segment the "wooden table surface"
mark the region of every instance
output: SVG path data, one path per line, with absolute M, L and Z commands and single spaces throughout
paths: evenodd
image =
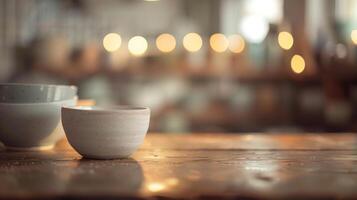
M 4 150 L 0 151 L 0 198 L 4 199 L 59 198 L 89 198 L 104 197 L 108 198 L 123 197 L 138 199 L 154 198 L 165 199 L 199 198 L 203 199 L 230 198 L 266 199 L 277 198 L 328 198 L 332 199 L 357 198 L 357 134 L 268 134 L 184 134 L 180 135 L 166 134 L 148 134 L 144 144 L 130 159 L 116 160 L 92 160 L 82 159 L 68 144 L 65 140 L 61 141 L 54 150 L 43 152 L 8 152 Z

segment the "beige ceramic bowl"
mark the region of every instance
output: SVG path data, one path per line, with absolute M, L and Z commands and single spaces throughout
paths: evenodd
M 60 121 L 61 115 L 61 106 L 75 106 L 77 99 L 77 97 L 67 100 L 53 102 L 33 103 L 0 103 L 0 140 L 8 149 L 15 150 L 40 150 L 51 149 L 55 144 L 59 140 L 64 136 Z
M 124 158 L 130 156 L 142 143 L 148 130 L 150 117 L 150 108 L 122 106 L 107 108 L 103 108 L 92 106 L 76 106 L 74 107 L 62 107 L 62 122 L 65 133 L 69 142 L 75 150 L 79 152 L 84 157 L 98 159 L 107 159 Z

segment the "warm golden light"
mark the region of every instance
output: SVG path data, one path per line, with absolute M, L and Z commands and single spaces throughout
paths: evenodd
M 128 43 L 128 48 L 130 53 L 135 56 L 139 56 L 143 55 L 146 51 L 148 47 L 148 44 L 145 38 L 141 36 L 134 36 L 136 37 L 131 38 Z
M 292 33 L 286 32 L 280 32 L 278 36 L 278 42 L 281 48 L 287 50 L 288 50 L 293 46 L 294 40 L 292 35 L 290 34 Z
M 186 50 L 192 52 L 196 52 L 200 50 L 202 46 L 202 40 L 200 35 L 196 33 L 189 33 L 185 35 L 183 39 L 183 45 Z
M 158 192 L 164 189 L 165 189 L 166 186 L 165 185 L 161 183 L 153 182 L 154 183 L 149 183 L 147 186 L 148 190 L 152 192 Z
M 228 37 L 229 45 L 228 47 L 231 52 L 236 53 L 240 53 L 244 50 L 245 46 L 245 42 L 243 38 L 239 35 L 232 35 Z
M 116 33 L 108 33 L 103 39 L 103 45 L 106 51 L 107 50 L 109 52 L 113 52 L 119 49 L 121 45 L 122 40 L 120 35 Z
M 174 186 L 178 184 L 179 182 L 180 181 L 176 178 L 170 178 L 166 180 L 166 183 L 171 186 Z
M 210 45 L 213 50 L 220 53 L 226 51 L 228 47 L 228 40 L 225 35 L 218 33 L 214 34 L 210 37 Z
M 352 41 L 356 46 L 357 44 L 357 30 L 353 30 L 351 33 L 351 37 Z
M 162 52 L 166 53 L 170 52 L 174 50 L 176 46 L 176 40 L 174 36 L 170 34 L 165 33 L 160 35 L 159 35 L 156 40 L 156 45 L 158 49 Z
M 296 73 L 299 74 L 303 72 L 305 68 L 305 61 L 303 57 L 299 55 L 294 55 L 291 60 L 291 68 L 295 74 Z

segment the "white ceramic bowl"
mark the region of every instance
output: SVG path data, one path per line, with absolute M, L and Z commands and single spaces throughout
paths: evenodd
M 3 103 L 48 103 L 56 101 L 62 101 L 74 98 L 77 94 L 77 87 L 68 85 L 58 85 L 36 84 L 26 84 L 8 83 L 0 84 L 0 102 Z
M 110 159 L 129 157 L 142 143 L 148 130 L 150 117 L 150 109 L 142 107 L 134 107 L 122 106 L 106 108 L 87 106 L 77 106 L 73 107 L 62 107 L 62 122 L 64 130 L 68 140 L 72 147 L 84 157 L 98 159 Z
M 55 144 L 59 140 L 64 136 L 60 122 L 61 114 L 61 106 L 72 106 L 76 105 L 77 97 L 68 100 L 44 103 L 0 103 L 0 140 L 8 149 L 17 150 L 38 150 L 51 149 Z

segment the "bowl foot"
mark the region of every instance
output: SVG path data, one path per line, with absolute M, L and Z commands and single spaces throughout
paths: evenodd
M 46 145 L 48 146 L 43 146 L 27 147 L 19 147 L 5 146 L 6 150 L 13 151 L 42 151 L 49 150 L 53 149 L 55 145 Z
M 81 154 L 84 159 L 95 160 L 108 160 L 121 159 L 125 159 L 130 157 L 130 155 L 112 156 L 103 156 L 89 155 Z

